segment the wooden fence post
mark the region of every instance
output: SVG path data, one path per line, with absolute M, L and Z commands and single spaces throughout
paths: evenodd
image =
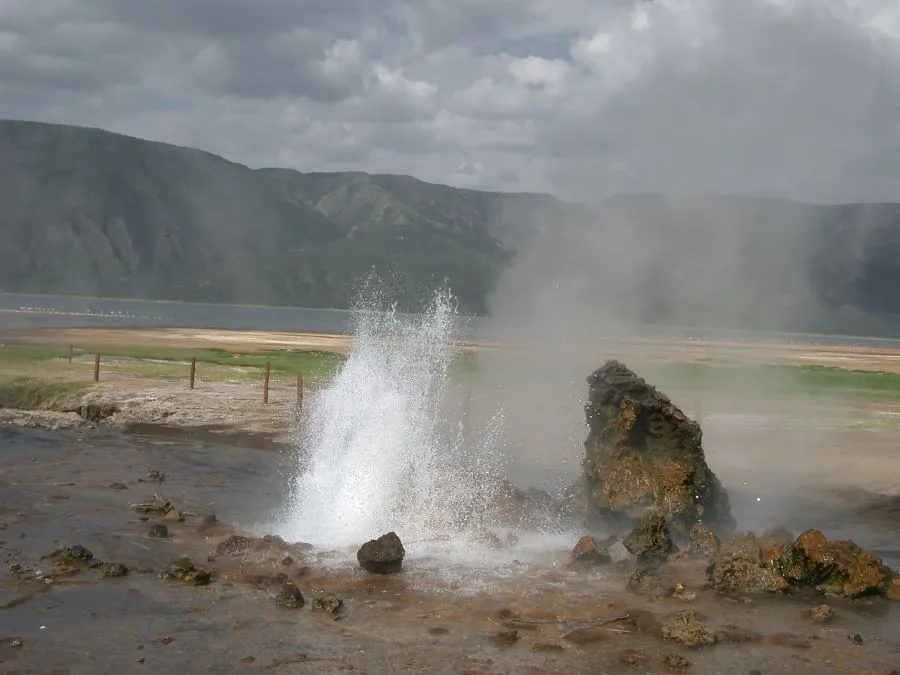
M 68 358 L 68 362 L 70 365 L 72 364 L 74 347 L 71 343 L 69 346 Z
M 95 354 L 94 373 L 94 382 L 99 382 L 100 370 L 100 354 L 99 352 Z
M 266 361 L 265 365 L 264 380 L 264 389 L 263 400 L 264 404 L 268 404 L 269 394 L 270 367 L 270 362 Z
M 195 387 L 196 359 L 197 357 L 192 357 L 191 363 L 190 374 L 190 380 L 189 387 L 192 391 Z

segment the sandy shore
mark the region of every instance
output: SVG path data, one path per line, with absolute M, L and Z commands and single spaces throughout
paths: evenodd
M 900 373 L 900 350 L 880 347 L 761 342 L 717 342 L 697 340 L 670 341 L 660 340 L 637 340 L 631 341 L 603 340 L 591 345 L 567 346 L 572 354 L 628 359 L 633 357 L 682 362 L 707 362 L 719 360 L 740 363 L 758 363 L 826 366 L 857 370 Z M 37 331 L 8 333 L 1 337 L 9 341 L 59 345 L 124 346 L 158 346 L 184 348 L 217 348 L 247 352 L 268 349 L 314 350 L 346 353 L 355 341 L 352 335 L 335 334 L 201 329 L 87 329 L 45 329 Z M 472 340 L 460 343 L 463 350 L 485 350 L 494 349 L 540 351 L 526 343 L 503 343 Z

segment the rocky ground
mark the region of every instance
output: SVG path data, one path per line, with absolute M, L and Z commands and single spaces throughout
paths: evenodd
M 625 396 L 592 384 L 588 452 L 600 520 L 569 517 L 543 533 L 524 526 L 534 505 L 508 490 L 503 522 L 473 538 L 447 533 L 449 554 L 389 538 L 366 549 L 324 550 L 282 539 L 288 478 L 295 469 L 289 442 L 296 410 L 296 389 L 277 383 L 264 406 L 258 382 L 205 382 L 193 392 L 181 382 L 132 379 L 102 382 L 61 411 L 0 411 L 0 556 L 0 672 L 91 673 L 95 672 L 472 673 L 900 673 L 900 614 L 895 577 L 884 566 L 900 567 L 897 533 L 897 457 L 893 429 L 856 428 L 835 411 L 810 408 L 807 419 L 768 410 L 706 408 L 702 452 L 696 425 L 668 400 L 652 392 Z M 670 529 L 666 519 L 694 519 L 705 512 L 682 490 L 680 470 L 711 505 L 721 500 L 710 484 L 729 490 L 728 512 L 719 533 Z M 633 377 L 612 367 L 603 377 L 617 386 Z M 642 471 L 623 471 L 622 458 Z M 623 472 L 613 486 L 602 477 Z M 850 537 L 866 550 L 838 540 Z
M 6 431 L 0 469 L 0 549 L 5 569 L 0 585 L 0 672 L 91 673 L 99 672 L 458 673 L 891 673 L 900 667 L 899 605 L 877 596 L 859 599 L 825 598 L 808 588 L 791 597 L 736 591 L 718 593 L 711 587 L 704 558 L 672 557 L 660 577 L 635 575 L 642 566 L 616 542 L 609 542 L 610 557 L 582 549 L 576 561 L 571 555 L 578 536 L 548 536 L 546 550 L 530 557 L 509 537 L 490 542 L 491 565 L 477 564 L 484 551 L 462 545 L 452 561 L 423 554 L 414 542 L 406 542 L 401 572 L 384 575 L 363 570 L 354 550 L 324 551 L 275 537 L 283 485 L 274 479 L 287 459 L 278 453 L 227 443 L 155 434 L 122 435 L 115 431 L 67 432 Z M 841 506 L 835 503 L 830 516 L 821 511 L 815 523 L 823 527 Z

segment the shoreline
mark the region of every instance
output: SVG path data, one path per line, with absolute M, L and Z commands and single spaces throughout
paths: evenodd
M 594 354 L 625 358 L 650 355 L 663 361 L 708 362 L 719 359 L 758 364 L 816 365 L 853 370 L 900 373 L 900 348 L 859 345 L 837 345 L 785 342 L 650 338 L 601 338 L 592 344 L 582 343 L 549 346 L 530 342 L 527 337 L 510 341 L 464 339 L 457 342 L 461 352 L 497 351 L 503 353 L 545 354 L 551 351 L 582 356 Z M 346 355 L 356 340 L 352 334 L 305 331 L 284 331 L 159 327 L 70 328 L 0 329 L 0 339 L 5 343 L 35 345 L 113 347 L 125 345 L 190 349 L 213 348 L 252 353 L 263 350 L 323 351 Z
M 327 379 L 315 379 L 312 371 L 274 371 L 269 385 L 269 404 L 263 404 L 263 369 L 198 362 L 196 389 L 188 388 L 189 358 L 190 350 L 221 350 L 230 354 L 276 354 L 328 353 L 346 355 L 352 346 L 353 336 L 339 334 L 177 329 L 118 328 L 58 328 L 0 333 L 2 343 L 36 348 L 52 346 L 59 350 L 72 345 L 102 352 L 105 347 L 113 353 L 146 347 L 177 351 L 179 360 L 160 361 L 144 357 L 104 356 L 100 382 L 93 383 L 93 353 L 82 352 L 69 365 L 64 358 L 0 363 L 0 376 L 74 385 L 81 390 L 51 405 L 22 408 L 0 408 L 0 425 L 50 430 L 86 428 L 92 426 L 123 428 L 140 424 L 189 429 L 210 428 L 228 429 L 232 433 L 266 434 L 278 443 L 289 443 L 296 426 L 297 385 L 293 380 L 299 374 L 307 376 L 302 386 L 306 404 Z M 752 365 L 816 366 L 874 373 L 900 373 L 900 350 L 882 350 L 865 347 L 715 343 L 696 341 L 599 342 L 593 349 L 573 349 L 565 354 L 585 363 L 585 375 L 608 358 L 647 364 Z M 460 346 L 463 353 L 490 353 L 500 358 L 547 359 L 551 356 L 528 345 L 512 346 L 464 341 Z M 899 401 L 860 401 L 863 407 L 894 415 Z

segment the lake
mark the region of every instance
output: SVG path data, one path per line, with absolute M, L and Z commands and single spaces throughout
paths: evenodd
M 203 328 L 229 330 L 249 330 L 346 334 L 353 332 L 353 314 L 347 310 L 142 300 L 0 293 L 0 327 L 4 330 L 25 330 L 43 328 L 94 327 L 98 328 L 151 327 Z M 900 350 L 900 339 L 834 335 L 817 335 L 769 331 L 653 326 L 648 325 L 633 335 L 624 336 L 620 334 L 594 335 L 592 339 L 677 340 L 748 342 L 767 342 L 870 347 Z M 503 332 L 500 321 L 490 318 L 460 317 L 459 330 L 467 337 L 502 340 Z

